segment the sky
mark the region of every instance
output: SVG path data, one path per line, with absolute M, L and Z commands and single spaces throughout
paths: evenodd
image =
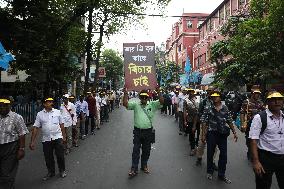
M 104 41 L 105 45 L 104 48 L 108 48 L 116 50 L 122 53 L 123 43 L 146 42 L 155 42 L 156 46 L 160 46 L 163 41 L 165 43 L 167 39 L 171 34 L 172 25 L 180 19 L 176 17 L 169 17 L 165 18 L 157 17 L 146 17 L 143 22 L 147 27 L 132 27 L 128 30 L 121 34 L 117 34 L 112 36 L 108 39 L 105 38 Z M 166 8 L 165 14 L 169 16 L 178 16 L 183 14 L 181 13 L 210 13 L 217 8 L 217 6 L 224 0 L 172 0 Z M 147 14 L 159 14 L 159 12 L 155 12 L 151 10 L 154 7 L 151 7 L 147 12 Z

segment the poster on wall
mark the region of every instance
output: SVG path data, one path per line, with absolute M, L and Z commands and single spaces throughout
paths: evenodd
M 125 87 L 129 90 L 133 90 L 140 91 L 144 89 L 149 89 L 154 90 L 157 86 L 157 82 L 155 66 L 155 42 L 141 42 L 139 43 L 124 43 L 123 46 L 124 65 L 125 77 Z

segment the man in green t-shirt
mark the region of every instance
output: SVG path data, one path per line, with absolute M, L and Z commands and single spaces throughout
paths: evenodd
M 147 164 L 150 155 L 151 145 L 154 141 L 153 132 L 153 128 L 152 124 L 154 115 L 157 110 L 161 108 L 164 102 L 164 98 L 160 94 L 158 89 L 157 91 L 159 95 L 159 100 L 153 101 L 149 101 L 149 96 L 146 90 L 142 90 L 139 94 L 140 101 L 128 101 L 128 93 L 126 89 L 124 91 L 123 105 L 129 110 L 134 110 L 134 128 L 133 132 L 134 136 L 133 142 L 132 163 L 131 169 L 129 172 L 130 177 L 136 176 L 138 172 L 138 167 L 140 155 L 140 149 L 142 146 L 141 165 L 141 170 L 145 173 L 149 173 L 149 170 Z

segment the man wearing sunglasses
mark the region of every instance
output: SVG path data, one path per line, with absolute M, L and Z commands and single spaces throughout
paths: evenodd
M 142 90 L 139 94 L 140 101 L 128 101 L 128 93 L 126 89 L 124 89 L 123 105 L 129 110 L 134 110 L 134 128 L 133 133 L 134 137 L 133 142 L 132 163 L 131 169 L 129 172 L 129 177 L 133 177 L 137 175 L 138 171 L 138 167 L 140 156 L 140 149 L 142 146 L 141 165 L 141 170 L 145 173 L 150 173 L 147 164 L 149 157 L 150 157 L 151 143 L 154 143 L 154 132 L 152 123 L 154 115 L 157 110 L 161 108 L 164 102 L 164 98 L 160 94 L 159 89 L 156 90 L 159 96 L 159 100 L 153 101 L 149 101 L 149 96 L 146 90 Z

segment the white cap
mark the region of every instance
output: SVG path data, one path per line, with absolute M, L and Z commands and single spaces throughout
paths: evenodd
M 62 97 L 69 98 L 69 94 L 64 94 L 66 95 L 62 95 L 64 96 Z

